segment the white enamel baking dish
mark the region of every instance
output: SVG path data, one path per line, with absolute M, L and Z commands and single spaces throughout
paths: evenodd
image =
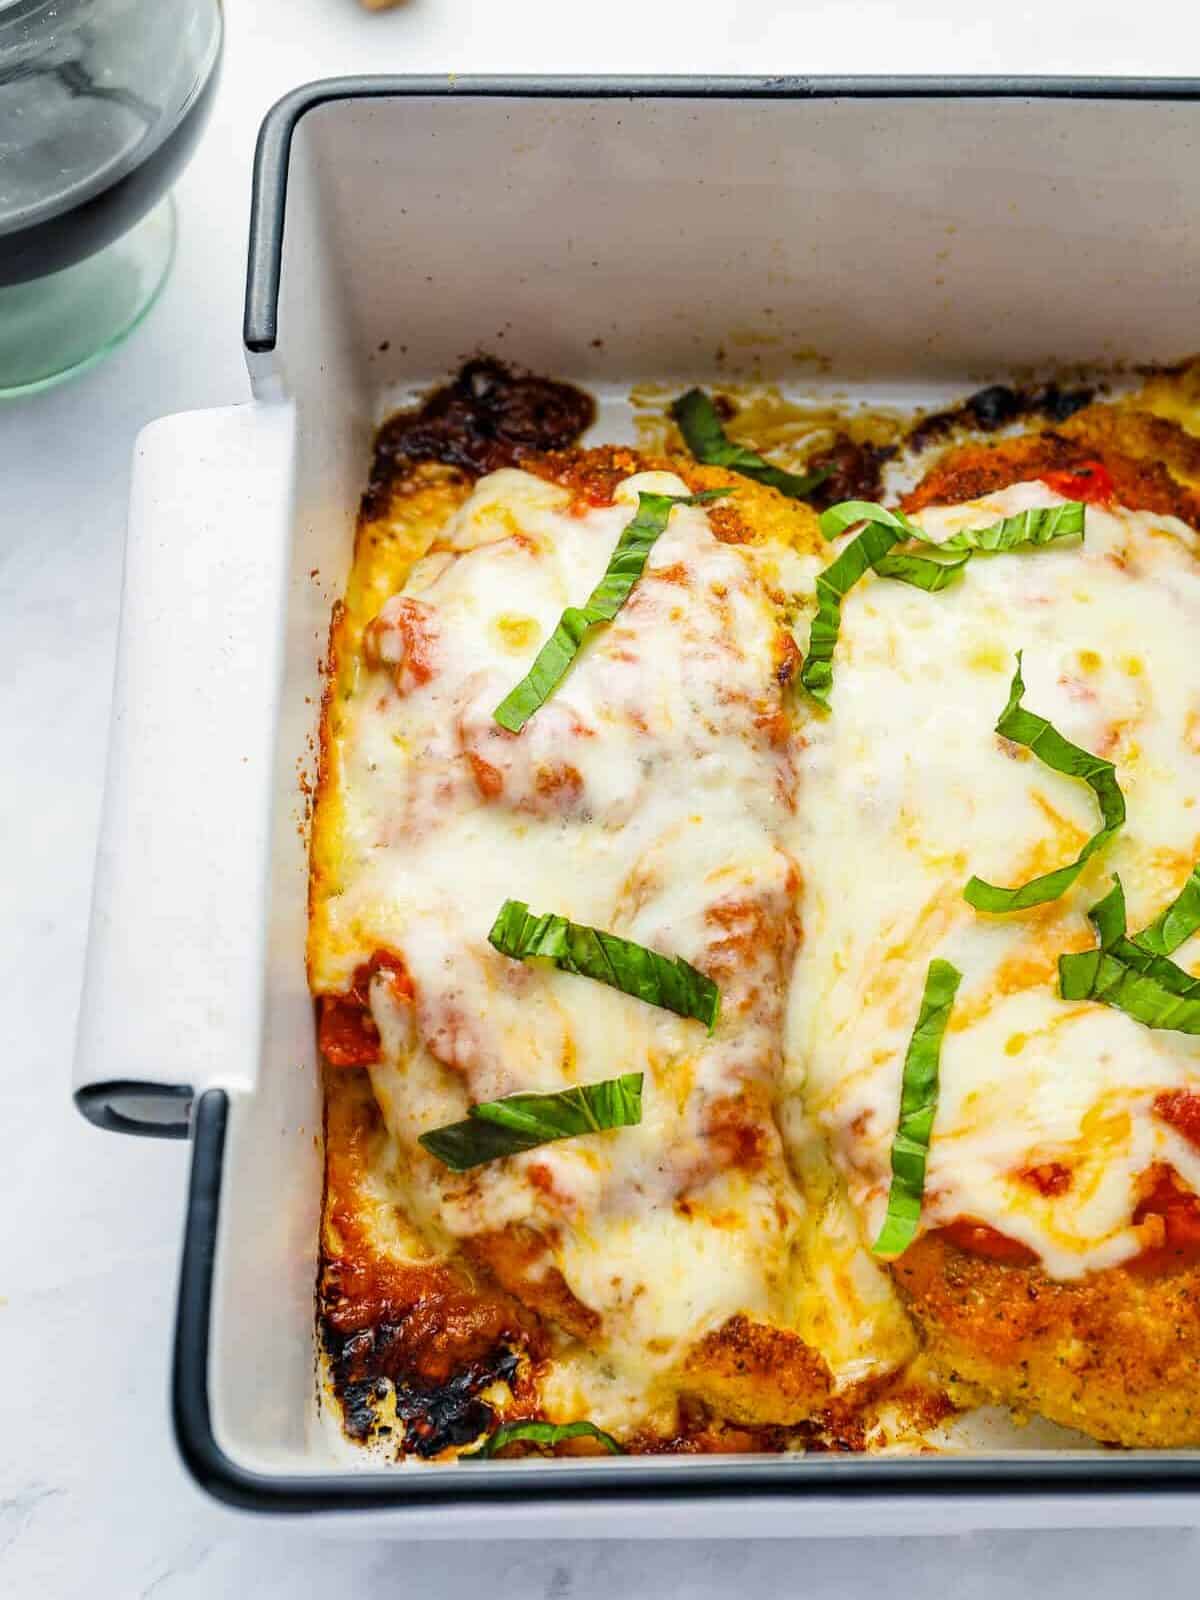
M 372 78 L 319 83 L 291 94 L 265 121 L 257 159 L 245 334 L 254 398 L 248 406 L 162 419 L 137 442 L 108 781 L 75 1070 L 79 1108 L 102 1127 L 192 1139 L 192 1177 L 180 1289 L 174 1384 L 175 1427 L 186 1464 L 209 1492 L 247 1509 L 309 1513 L 432 1536 L 785 1534 L 1200 1521 L 1200 1455 L 1065 1450 L 1001 1426 L 972 1454 L 935 1458 L 723 1458 L 488 1463 L 384 1469 L 350 1451 L 315 1405 L 313 1291 L 322 1166 L 313 1016 L 304 981 L 306 858 L 300 776 L 310 772 L 328 609 L 344 583 L 374 424 L 412 391 L 444 378 L 478 348 L 592 389 L 602 400 L 596 438 L 630 437 L 630 383 L 757 379 L 913 403 L 961 393 L 1024 368 L 1170 360 L 1200 345 L 1200 81 L 920 80 L 437 80 Z

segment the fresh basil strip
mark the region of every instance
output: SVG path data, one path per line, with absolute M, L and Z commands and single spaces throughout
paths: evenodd
M 817 611 L 811 626 L 808 650 L 799 681 L 819 703 L 827 705 L 832 681 L 832 657 L 840 631 L 841 603 L 849 589 L 871 568 L 881 577 L 900 581 L 934 594 L 956 582 L 974 553 L 994 553 L 1035 548 L 1083 534 L 1085 506 L 1077 501 L 1054 507 L 1027 511 L 983 529 L 963 531 L 940 543 L 931 539 L 901 511 L 892 511 L 874 502 L 846 501 L 829 508 L 820 518 L 821 532 L 829 540 L 862 523 L 861 532 L 816 579 Z M 907 539 L 924 546 L 921 552 L 893 549 Z
M 637 513 L 625 527 L 609 561 L 606 572 L 582 608 L 568 607 L 539 651 L 528 672 L 493 712 L 495 722 L 510 732 L 518 733 L 562 681 L 588 633 L 598 624 L 612 622 L 642 574 L 651 549 L 665 529 L 673 506 L 702 504 L 732 492 L 727 489 L 716 489 L 683 496 L 639 492 Z
M 800 682 L 814 699 L 827 707 L 832 681 L 832 658 L 840 631 L 842 601 L 849 589 L 882 560 L 896 543 L 906 536 L 903 528 L 871 520 L 816 579 L 817 610 L 811 623 L 808 647 L 800 674 Z
M 892 511 L 875 502 L 850 500 L 835 504 L 822 513 L 820 520 L 820 531 L 830 541 L 859 523 L 876 523 L 892 529 L 901 537 L 932 543 L 916 525 L 901 510 Z
M 505 901 L 488 936 L 495 949 L 515 959 L 546 958 L 563 970 L 599 981 L 648 1003 L 704 1022 L 711 1034 L 719 1016 L 720 1000 L 717 984 L 681 957 L 669 957 L 608 932 L 574 923 L 556 913 L 533 914 L 524 902 Z
M 875 522 L 902 531 L 906 537 L 948 555 L 997 554 L 1040 548 L 1084 535 L 1086 506 L 1083 502 L 1070 502 L 1047 508 L 1033 508 L 980 529 L 964 529 L 942 541 L 935 541 L 901 511 L 891 511 L 875 502 L 847 501 L 832 507 L 821 516 L 821 530 L 830 540 L 860 522 Z
M 419 1135 L 419 1143 L 443 1164 L 459 1172 L 560 1139 L 640 1124 L 643 1074 L 637 1073 L 551 1093 L 522 1092 L 471 1106 L 467 1119 Z
M 875 563 L 874 569 L 878 576 L 900 581 L 933 594 L 947 587 L 959 578 L 971 556 L 971 550 L 960 550 L 944 558 L 926 556 L 910 552 L 892 551 Z
M 1038 548 L 1084 536 L 1086 503 L 1070 501 L 1053 507 L 1030 509 L 981 529 L 965 529 L 938 543 L 937 548 L 944 551 L 966 551 L 986 554 L 1011 552 Z
M 1096 795 L 1103 822 L 1102 828 L 1090 837 L 1074 862 L 1013 888 L 996 887 L 973 875 L 964 890 L 964 898 L 977 911 L 999 914 L 1027 909 L 1057 899 L 1075 882 L 1086 863 L 1123 825 L 1127 811 L 1113 764 L 1071 743 L 1044 718 L 1023 708 L 1020 703 L 1025 688 L 1021 673 L 1022 653 L 1018 652 L 1009 700 L 996 726 L 997 733 L 1027 748 L 1050 769 L 1085 781 Z
M 1112 890 L 1088 910 L 1088 916 L 1096 930 L 1101 949 L 1108 949 L 1124 938 L 1127 930 L 1127 915 L 1123 886 L 1118 875 L 1114 874 Z
M 873 1247 L 874 1254 L 891 1257 L 901 1254 L 915 1239 L 921 1212 L 929 1144 L 937 1106 L 941 1044 L 962 975 L 952 964 L 936 958 L 929 964 L 918 1018 L 907 1050 L 903 1070 L 899 1119 L 891 1154 L 892 1177 L 884 1223 Z
M 1067 1000 L 1093 1000 L 1120 1010 L 1148 1027 L 1200 1036 L 1200 980 L 1192 979 L 1167 958 L 1146 955 L 1147 962 L 1165 962 L 1174 969 L 1180 987 L 1190 992 L 1176 994 L 1163 980 L 1164 974 L 1156 969 L 1140 971 L 1124 959 L 1121 945 L 1109 951 L 1101 950 L 1059 957 L 1059 984 L 1061 997 Z
M 1200 1035 L 1200 981 L 1171 961 L 1165 950 L 1178 948 L 1200 925 L 1189 920 L 1196 913 L 1195 900 L 1198 869 L 1194 869 L 1183 891 L 1159 918 L 1141 933 L 1127 938 L 1124 895 L 1119 878 L 1115 877 L 1112 890 L 1088 912 L 1101 942 L 1097 950 L 1063 955 L 1059 959 L 1059 992 L 1065 1000 L 1091 1000 L 1117 1008 L 1149 1027 Z M 1171 915 L 1182 907 L 1176 920 Z
M 1142 948 L 1158 955 L 1168 956 L 1200 930 L 1200 863 L 1192 871 L 1180 894 L 1148 927 L 1134 937 L 1134 942 Z
M 1162 948 L 1163 940 L 1160 925 L 1180 901 L 1174 902 L 1161 917 L 1140 933 L 1126 938 L 1126 912 L 1123 887 L 1118 876 L 1114 874 L 1113 889 L 1087 913 L 1100 939 L 1100 950 L 1136 972 L 1152 979 L 1170 994 L 1187 999 L 1200 996 L 1200 981 L 1173 962 Z M 1190 935 L 1186 934 L 1177 943 L 1181 943 Z
M 830 540 L 855 524 L 864 523 L 861 531 L 816 579 L 817 610 L 810 627 L 808 647 L 799 680 L 817 702 L 827 706 L 832 685 L 832 658 L 840 632 L 842 602 L 848 590 L 872 568 L 880 575 L 902 581 L 932 593 L 945 588 L 958 577 L 971 552 L 955 553 L 944 559 L 907 552 L 893 553 L 893 546 L 905 539 L 922 536 L 901 512 L 893 513 L 874 503 L 847 500 L 828 509 L 820 519 L 821 532 Z
M 671 413 L 691 454 L 700 462 L 725 468 L 774 488 L 789 498 L 802 500 L 830 476 L 832 468 L 821 468 L 805 474 L 796 474 L 774 466 L 757 453 L 727 438 L 712 400 L 702 391 L 694 387 L 673 403 Z
M 610 1454 L 625 1454 L 624 1449 L 612 1436 L 589 1421 L 581 1420 L 565 1424 L 555 1424 L 543 1421 L 518 1421 L 502 1424 L 476 1449 L 460 1454 L 459 1460 L 471 1460 L 491 1458 L 507 1445 L 517 1441 L 528 1441 L 547 1446 L 553 1446 L 564 1441 L 585 1436 L 598 1440 Z

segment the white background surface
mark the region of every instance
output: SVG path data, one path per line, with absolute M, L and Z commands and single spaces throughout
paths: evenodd
M 211 127 L 180 186 L 181 252 L 164 297 L 135 339 L 100 368 L 61 390 L 0 409 L 0 886 L 4 1043 L 0 1069 L 0 1595 L 107 1600 L 359 1593 L 575 1600 L 619 1596 L 858 1596 L 955 1592 L 956 1600 L 1195 1595 L 1200 1585 L 1200 1535 L 1186 1531 L 1006 1534 L 861 1542 L 401 1547 L 326 1539 L 299 1523 L 267 1524 L 236 1517 L 205 1501 L 183 1475 L 169 1438 L 166 1388 L 170 1325 L 187 1161 L 186 1146 L 108 1137 L 86 1127 L 68 1105 L 68 1074 L 103 764 L 129 462 L 136 429 L 159 414 L 239 400 L 247 394 L 239 340 L 250 157 L 260 116 L 280 93 L 309 78 L 351 71 L 992 72 L 1200 73 L 1200 15 L 1186 0 L 1116 4 L 858 0 L 859 4 L 647 0 L 412 0 L 393 13 L 370 17 L 349 0 L 231 0 L 224 78 Z M 187 951 L 163 950 L 163 993 Z

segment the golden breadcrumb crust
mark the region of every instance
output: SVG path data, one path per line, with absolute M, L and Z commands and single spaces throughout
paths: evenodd
M 1094 1273 L 1075 1283 L 1056 1283 L 1039 1266 L 1013 1266 L 964 1252 L 935 1233 L 920 1238 L 892 1268 L 943 1379 L 977 1387 L 989 1400 L 1043 1416 L 1106 1441 L 1131 1446 L 1168 1448 L 1200 1444 L 1200 1268 L 1193 1266 L 1152 1278 L 1122 1268 Z

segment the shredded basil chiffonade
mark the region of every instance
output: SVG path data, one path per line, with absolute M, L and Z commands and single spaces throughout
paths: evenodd
M 1085 506 L 1079 502 L 1029 510 L 982 529 L 965 529 L 941 542 L 933 541 L 901 511 L 892 511 L 875 502 L 846 501 L 829 508 L 820 519 L 822 535 L 831 540 L 861 524 L 861 531 L 816 579 L 817 611 L 811 625 L 808 649 L 799 680 L 817 702 L 827 707 L 832 680 L 832 657 L 840 632 L 842 602 L 849 589 L 871 570 L 881 577 L 902 582 L 930 593 L 938 593 L 958 580 L 973 555 L 1018 552 L 1041 548 L 1083 535 Z M 919 543 L 921 551 L 893 548 L 906 541 Z
M 964 897 L 975 910 L 993 914 L 1003 914 L 1040 905 L 1058 898 L 1075 882 L 1087 861 L 1113 837 L 1125 822 L 1126 807 L 1113 764 L 1071 743 L 1044 718 L 1021 706 L 1025 686 L 1021 672 L 1022 655 L 1019 651 L 1009 699 L 994 731 L 1027 748 L 1050 770 L 1081 779 L 1094 791 L 1101 813 L 1102 827 L 1088 839 L 1075 861 L 1013 888 L 992 885 L 974 875 L 964 889 Z
M 671 413 L 692 456 L 701 463 L 722 467 L 775 489 L 789 498 L 803 500 L 831 475 L 832 468 L 820 468 L 805 474 L 796 474 L 775 466 L 753 451 L 728 439 L 712 401 L 702 390 L 693 388 L 674 402 Z
M 643 1074 L 637 1073 L 550 1093 L 522 1092 L 471 1106 L 466 1119 L 419 1135 L 419 1143 L 440 1162 L 458 1172 L 561 1139 L 636 1125 L 641 1121 Z
M 1114 876 L 1112 890 L 1088 912 L 1100 942 L 1098 949 L 1059 956 L 1059 993 L 1065 1000 L 1090 1000 L 1115 1008 L 1148 1027 L 1195 1035 L 1200 1034 L 1200 981 L 1170 959 L 1170 954 L 1200 929 L 1200 868 L 1194 868 L 1179 896 L 1142 933 L 1127 937 L 1124 892 L 1119 878 Z
M 681 957 L 670 957 L 603 930 L 575 923 L 556 913 L 534 914 L 523 901 L 505 901 L 488 936 L 492 945 L 503 954 L 518 960 L 546 958 L 563 970 L 598 981 L 645 1002 L 704 1022 L 711 1034 L 719 1017 L 720 999 L 717 984 Z
M 609 1454 L 625 1454 L 624 1450 L 614 1437 L 586 1419 L 559 1425 L 545 1421 L 530 1420 L 503 1423 L 475 1449 L 460 1454 L 459 1460 L 489 1459 L 510 1443 L 525 1441 L 548 1447 L 579 1437 L 587 1437 L 597 1440 Z
M 671 510 L 678 505 L 700 505 L 732 492 L 727 489 L 716 489 L 683 496 L 639 492 L 637 513 L 622 532 L 604 574 L 583 607 L 567 607 L 526 674 L 494 710 L 494 720 L 509 732 L 517 733 L 548 699 L 567 673 L 588 634 L 598 625 L 613 621 L 644 571 L 650 551 L 667 526 Z
M 899 1118 L 891 1154 L 892 1177 L 884 1223 L 873 1247 L 874 1254 L 891 1258 L 902 1254 L 915 1238 L 920 1219 L 929 1146 L 937 1106 L 941 1046 L 962 974 L 947 961 L 936 959 L 929 964 L 917 1022 L 908 1047 L 903 1068 Z

